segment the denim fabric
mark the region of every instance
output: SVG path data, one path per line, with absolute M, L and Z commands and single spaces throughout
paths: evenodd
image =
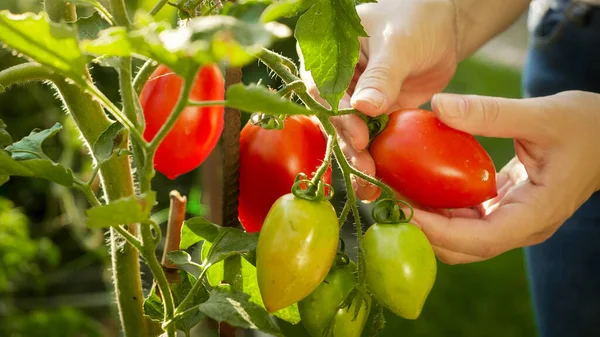
M 525 249 L 526 260 L 539 337 L 585 337 L 600 336 L 600 193 L 596 193 L 546 242 Z M 550 10 L 531 33 L 531 43 L 524 72 L 523 83 L 525 96 L 544 96 L 567 90 L 582 90 L 600 93 L 600 7 L 585 7 L 573 5 L 563 0 L 560 7 Z M 592 107 L 598 111 L 600 107 Z

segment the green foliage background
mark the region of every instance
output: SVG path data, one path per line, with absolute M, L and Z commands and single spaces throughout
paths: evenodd
M 105 264 L 108 260 L 102 233 L 86 230 L 81 215 L 85 204 L 77 197 L 72 199 L 58 187 L 38 179 L 13 178 L 0 189 L 0 336 L 115 336 L 118 325 L 109 292 L 111 288 Z M 534 336 L 535 332 L 522 253 L 519 249 L 488 261 L 469 265 L 449 266 L 439 262 L 438 278 L 421 317 L 414 322 L 387 315 L 387 326 L 382 336 L 448 336 L 479 337 Z M 38 83 L 14 88 L 0 96 L 0 118 L 4 120 L 14 139 L 19 139 L 35 128 L 48 128 L 58 121 L 69 126 L 69 117 L 64 114 L 49 87 Z M 520 98 L 520 72 L 472 57 L 461 64 L 447 91 Z M 172 182 L 159 175 L 154 181 L 158 191 L 159 210 L 168 207 L 168 191 L 175 189 L 190 196 L 190 213 L 203 213 L 207 208 L 198 202 L 202 191 L 202 167 Z M 65 161 L 84 171 L 89 167 L 77 136 L 66 129 L 64 136 L 49 139 L 44 148 L 53 159 Z M 480 139 L 499 168 L 513 156 L 512 142 L 508 140 Z M 99 87 L 114 101 L 118 101 L 116 72 L 96 66 L 92 73 Z M 266 68 L 256 62 L 244 68 L 244 83 L 261 81 L 274 87 L 280 85 L 267 75 Z M 41 10 L 38 0 L 7 0 L 0 2 L 0 9 L 9 9 L 14 12 Z M 296 59 L 294 40 L 289 39 L 276 45 L 274 49 Z M 0 48 L 0 70 L 21 61 Z M 287 336 L 308 336 L 301 326 L 291 326 L 282 322 Z M 166 19 L 174 19 L 176 13 L 170 9 L 160 13 Z M 145 287 L 149 288 L 150 277 L 147 271 L 144 276 Z M 155 1 L 141 0 L 149 9 Z M 352 231 L 348 224 L 344 231 Z

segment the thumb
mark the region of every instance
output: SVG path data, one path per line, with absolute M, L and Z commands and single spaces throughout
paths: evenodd
M 511 138 L 534 141 L 540 140 L 541 137 L 545 138 L 548 130 L 546 123 L 547 116 L 542 115 L 544 108 L 543 99 L 539 98 L 515 99 L 473 95 L 437 94 L 433 98 L 431 103 L 433 112 L 445 124 L 453 128 L 470 134 L 488 137 Z
M 352 107 L 368 116 L 375 117 L 387 112 L 395 103 L 400 91 L 403 82 L 410 70 L 409 63 L 405 61 L 402 57 L 397 57 L 403 53 L 390 50 L 394 48 L 392 42 L 381 46 L 371 46 L 369 47 L 373 53 L 369 58 L 366 68 L 359 78 L 352 96 L 351 103 Z

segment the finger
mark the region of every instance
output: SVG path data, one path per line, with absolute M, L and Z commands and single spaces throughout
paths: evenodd
M 389 41 L 392 37 L 381 32 L 379 34 L 372 36 L 367 40 L 369 45 L 370 55 L 365 69 L 358 81 L 352 97 L 351 103 L 354 108 L 369 116 L 376 116 L 388 112 L 396 100 L 401 88 L 402 83 L 410 71 L 410 63 L 398 55 L 404 55 L 400 49 L 403 44 Z
M 375 164 L 368 151 L 358 151 L 353 147 L 349 145 L 343 137 L 339 137 L 338 141 L 341 149 L 344 153 L 345 156 L 353 167 L 362 172 L 373 177 L 375 174 Z M 380 194 L 379 188 L 359 178 L 353 176 L 352 181 L 352 188 L 355 190 L 357 198 L 364 201 L 371 201 L 377 198 Z
M 546 112 L 547 103 L 544 98 L 516 99 L 471 95 L 437 94 L 432 98 L 432 107 L 433 111 L 441 121 L 451 127 L 471 134 L 489 137 L 512 138 L 534 141 L 541 141 L 549 138 L 549 129 Z
M 454 252 L 444 248 L 432 245 L 434 252 L 440 261 L 446 264 L 450 265 L 463 264 L 483 261 L 484 258 L 476 256 L 460 253 Z
M 470 219 L 454 217 L 450 218 L 433 213 L 415 210 L 415 220 L 423 230 L 432 244 L 460 253 L 487 258 L 496 256 L 510 249 L 522 246 L 522 243 L 528 239 L 532 231 L 531 227 L 537 222 L 528 205 L 514 203 L 503 205 L 482 219 Z
M 345 141 L 355 149 L 359 151 L 365 150 L 369 144 L 369 132 L 367 124 L 359 117 L 353 113 L 348 115 L 339 116 L 331 118 L 332 122 Z

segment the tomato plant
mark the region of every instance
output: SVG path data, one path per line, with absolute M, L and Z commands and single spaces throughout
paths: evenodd
M 324 280 L 332 265 L 336 254 L 339 237 L 339 230 L 337 216 L 332 204 L 328 200 L 314 201 L 306 200 L 289 193 L 279 198 L 273 205 L 266 218 L 260 234 L 256 251 L 256 257 L 257 279 L 262 298 L 268 312 L 274 312 L 296 303 L 311 293 Z
M 374 306 L 379 309 L 373 319 L 374 334 L 384 327 L 383 305 L 399 316 L 415 320 L 419 315 L 436 278 L 436 261 L 429 241 L 400 209 L 392 187 L 416 202 L 433 207 L 464 207 L 474 205 L 495 195 L 495 171 L 490 159 L 472 136 L 447 128 L 424 110 L 393 112 L 385 129 L 369 145 L 383 182 L 356 169 L 346 156 L 331 118 L 360 113 L 352 109 L 327 108 L 310 95 L 294 61 L 268 48 L 277 40 L 294 36 L 305 58 L 304 63 L 329 107 L 338 107 L 359 58 L 359 37 L 365 37 L 354 2 L 272 1 L 157 1 L 148 12 L 122 0 L 98 1 L 46 0 L 44 13 L 19 15 L 0 10 L 0 34 L 3 44 L 17 57 L 26 56 L 28 60 L 0 71 L 0 92 L 9 91 L 12 85 L 35 81 L 50 82 L 75 124 L 86 150 L 77 152 L 90 158 L 76 162 L 86 170 L 76 172 L 63 157 L 58 163 L 43 151 L 42 142 L 62 131 L 61 123 L 14 141 L 0 119 L 0 186 L 14 176 L 38 177 L 73 191 L 88 204 L 83 217 L 90 228 L 107 231 L 112 277 L 123 335 L 176 337 L 178 330 L 187 335 L 204 319 L 218 321 L 221 336 L 238 328 L 259 330 L 277 337 L 284 336 L 274 316 L 296 325 L 301 321 L 312 336 L 328 335 L 349 337 L 361 335 Z M 201 194 L 211 200 L 207 213 L 217 224 L 202 216 L 188 217 L 187 198 L 152 179 L 157 170 L 171 180 L 200 166 L 221 141 L 222 162 L 202 173 L 212 181 L 202 181 Z M 382 191 L 372 216 L 376 223 L 363 235 L 363 218 L 352 184 L 353 175 L 378 186 Z M 343 240 L 340 246 L 340 229 L 351 214 L 356 233 L 356 264 L 334 265 L 335 257 L 344 255 Z M 275 88 L 259 83 L 242 84 L 245 66 L 258 60 L 282 82 Z M 112 68 L 120 97 L 112 97 L 90 72 L 91 67 Z M 331 201 L 334 195 L 332 169 L 335 159 L 345 194 L 338 211 Z M 177 24 L 161 21 L 156 15 L 168 4 L 179 12 Z M 254 114 L 276 122 L 240 124 L 242 113 Z M 140 260 L 150 271 L 154 281 L 145 290 L 141 277 Z M 299 16 L 293 31 L 278 19 Z M 162 188 L 170 189 L 168 206 L 158 194 Z M 79 19 L 79 5 L 96 14 Z M 169 214 L 164 236 L 160 215 Z M 331 21 L 336 12 L 348 14 Z M 158 260 L 157 250 L 162 250 L 162 261 Z M 202 248 L 202 254 L 189 253 Z
M 298 303 L 298 308 L 303 325 L 312 337 L 320 337 L 325 336 L 325 331 L 331 331 L 326 336 L 338 337 L 347 336 L 360 336 L 363 330 L 370 311 L 371 300 L 368 296 L 365 301 L 353 300 L 349 307 L 340 308 L 341 306 L 357 283 L 355 272 L 357 272 L 356 264 L 352 261 L 346 261 L 347 265 L 338 265 L 334 264 L 325 279 L 313 292 Z M 359 302 L 362 303 L 358 316 L 354 318 L 355 311 Z M 332 324 L 333 330 L 327 329 Z
M 376 299 L 395 314 L 408 319 L 415 319 L 420 316 L 425 302 L 434 284 L 437 272 L 436 259 L 432 248 L 424 233 L 415 225 L 408 223 L 380 224 L 376 223 L 367 230 L 364 237 L 364 244 L 366 268 L 366 282 L 371 292 Z
M 407 198 L 423 206 L 438 208 L 458 208 L 475 206 L 497 195 L 494 164 L 485 150 L 473 136 L 451 128 L 444 124 L 431 112 L 419 109 L 397 111 L 389 115 L 389 120 L 383 131 L 374 138 L 369 148 L 375 162 L 377 175 L 385 182 Z
M 241 131 L 240 146 L 240 160 L 239 181 L 240 185 L 238 210 L 241 223 L 248 232 L 255 232 L 260 230 L 267 214 L 274 203 L 278 198 L 290 192 L 298 173 L 313 174 L 323 162 L 326 150 L 326 141 L 317 123 L 309 117 L 302 115 L 285 117 L 282 129 L 266 129 L 248 122 Z M 327 183 L 331 183 L 331 170 L 327 169 L 323 179 Z
M 217 144 L 223 130 L 223 121 L 224 110 L 223 106 L 198 107 L 194 106 L 189 106 L 184 109 L 172 128 L 158 147 L 154 159 L 154 165 L 155 169 L 171 179 L 197 168 L 208 156 Z M 183 79 L 166 66 L 160 64 L 157 69 L 153 72 L 140 94 L 140 101 L 144 114 L 146 126 L 144 130 L 144 137 L 147 141 L 151 141 L 165 123 L 178 100 L 183 84 Z M 215 64 L 203 65 L 198 72 L 189 99 L 200 101 L 209 100 L 224 100 L 224 80 L 219 67 Z

